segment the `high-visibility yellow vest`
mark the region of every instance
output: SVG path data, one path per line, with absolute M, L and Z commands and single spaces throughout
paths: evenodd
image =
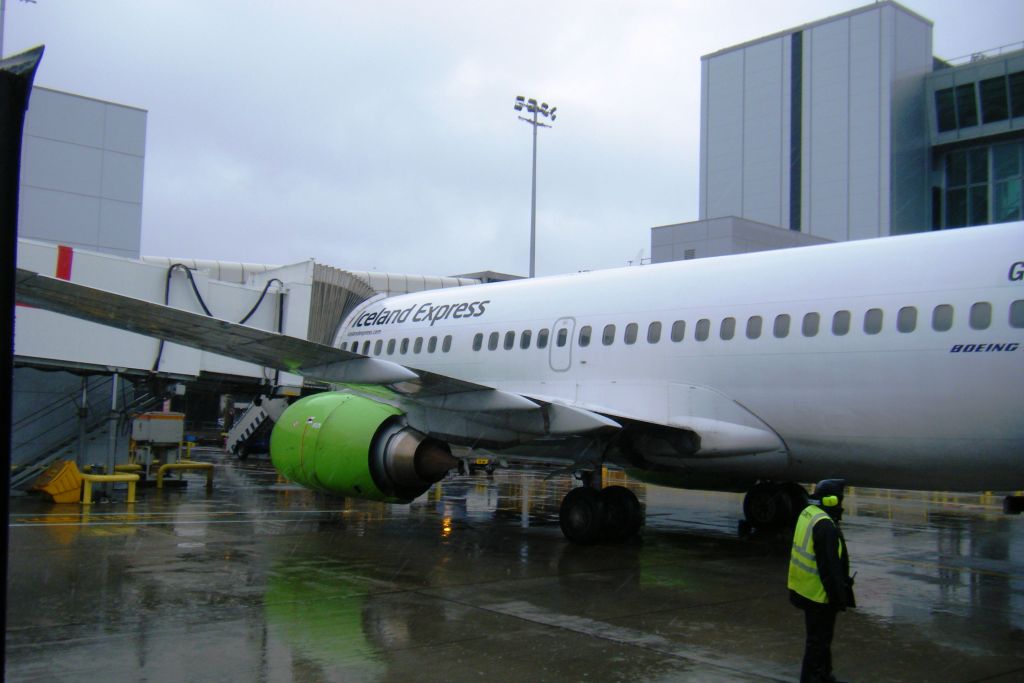
M 813 529 L 816 524 L 824 520 L 834 524 L 828 514 L 814 505 L 808 505 L 799 515 L 793 539 L 788 577 L 788 588 L 816 603 L 828 603 L 827 594 L 818 572 L 813 538 Z M 838 551 L 841 558 L 843 553 L 843 544 L 840 538 Z

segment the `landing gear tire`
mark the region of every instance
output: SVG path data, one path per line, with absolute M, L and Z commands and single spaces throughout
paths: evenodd
M 601 540 L 606 515 L 604 499 L 599 491 L 585 486 L 572 489 L 562 501 L 559 515 L 561 528 L 564 535 L 570 542 L 586 545 L 590 545 Z
M 240 461 L 244 461 L 248 458 L 249 454 L 249 447 L 245 444 L 240 444 L 236 449 L 236 453 L 237 457 Z
M 617 543 L 625 541 L 638 533 L 643 523 L 643 510 L 635 494 L 627 488 L 622 486 L 610 486 L 600 491 L 600 496 L 604 503 L 605 508 L 604 529 L 604 539 L 610 542 Z
M 772 529 L 782 527 L 791 522 L 799 511 L 794 511 L 795 503 L 794 497 L 786 487 L 775 484 L 762 483 L 757 485 L 749 491 L 744 499 L 743 507 L 746 520 L 756 529 Z

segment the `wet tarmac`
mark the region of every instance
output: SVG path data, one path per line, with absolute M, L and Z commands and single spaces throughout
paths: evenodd
M 557 519 L 557 505 L 571 482 L 540 468 L 449 478 L 412 505 L 396 506 L 353 500 L 329 500 L 278 480 L 266 460 L 240 463 L 217 452 L 199 454 L 218 464 L 213 492 L 187 473 L 187 489 L 143 490 L 134 506 L 115 500 L 84 513 L 80 505 L 55 505 L 34 497 L 12 498 L 6 648 L 8 681 L 795 681 L 802 652 L 802 615 L 788 603 L 785 583 L 790 541 L 785 536 L 744 538 L 736 533 L 741 504 L 739 495 L 676 491 L 631 483 L 649 512 L 641 541 L 623 546 L 575 547 L 563 541 Z M 856 575 L 859 609 L 839 615 L 834 653 L 836 674 L 849 681 L 1024 681 L 1024 518 L 1002 516 L 998 497 L 928 495 L 866 490 L 849 495 L 844 527 Z

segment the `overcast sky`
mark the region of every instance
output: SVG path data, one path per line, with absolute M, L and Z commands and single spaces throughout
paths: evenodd
M 143 254 L 286 264 L 310 258 L 347 269 L 450 275 L 487 269 L 520 274 L 528 272 L 531 129 L 512 111 L 515 95 L 533 96 L 559 107 L 554 129 L 540 131 L 538 162 L 538 275 L 621 266 L 649 254 L 650 227 L 698 218 L 700 56 L 864 5 L 863 0 L 500 1 L 130 0 L 7 0 L 4 53 L 46 44 L 36 84 L 148 110 L 142 245 Z M 907 0 L 904 6 L 934 21 L 934 53 L 947 59 L 1024 40 L 1024 1 L 1013 0 Z

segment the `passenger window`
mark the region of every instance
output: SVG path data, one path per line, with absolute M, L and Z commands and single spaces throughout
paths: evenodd
M 680 342 L 684 339 L 686 323 L 682 320 L 678 320 L 673 323 L 671 330 L 671 340 L 674 342 Z
M 631 345 L 635 343 L 637 339 L 638 327 L 638 323 L 630 323 L 625 327 L 624 341 L 627 345 Z
M 382 350 L 383 346 L 383 340 L 377 340 L 374 345 L 374 349 L 373 353 L 377 356 L 381 355 Z
M 514 331 L 506 331 L 504 339 L 504 343 L 503 345 L 505 350 L 511 350 L 514 348 L 516 335 Z
M 757 339 L 761 336 L 763 323 L 763 319 L 759 316 L 751 316 L 748 320 L 746 326 L 746 335 L 748 339 Z
M 784 338 L 788 336 L 790 327 L 790 316 L 787 314 L 781 314 L 775 317 L 773 329 L 773 333 L 776 338 Z
M 590 325 L 581 327 L 578 339 L 578 343 L 580 347 L 585 347 L 589 346 L 591 338 L 592 329 Z
M 648 343 L 655 344 L 660 341 L 662 329 L 662 324 L 658 321 L 654 321 L 648 326 L 647 337 Z
M 820 315 L 816 312 L 806 313 L 803 318 L 802 325 L 802 333 L 804 337 L 813 337 L 817 335 L 820 327 Z
M 472 347 L 474 351 L 479 351 L 482 349 L 483 341 L 483 333 L 477 333 L 474 337 Z
M 1024 300 L 1017 300 L 1012 302 L 1010 307 L 1009 322 L 1010 326 L 1014 328 L 1024 328 Z
M 873 335 L 880 333 L 883 325 L 883 311 L 880 309 L 875 308 L 867 310 L 864 317 L 864 324 L 863 329 L 866 334 Z
M 489 335 L 488 342 L 488 350 L 492 351 L 497 349 L 500 334 L 497 332 L 493 332 Z
M 721 321 L 720 328 L 720 338 L 724 340 L 731 340 L 735 334 L 735 318 L 731 317 L 726 317 Z
M 602 344 L 606 346 L 613 344 L 615 335 L 616 329 L 615 325 L 609 324 L 604 327 L 602 335 Z
M 418 336 L 415 340 L 413 350 L 417 354 L 421 353 L 423 345 L 423 338 Z
M 971 328 L 977 330 L 983 330 L 988 328 L 991 323 L 991 304 L 987 302 L 979 302 L 972 305 L 970 312 L 970 316 L 969 323 Z
M 525 330 L 521 333 L 520 342 L 520 348 L 526 350 L 524 349 L 529 349 L 531 341 L 532 335 L 532 330 Z
M 433 336 L 429 338 L 427 348 L 428 353 L 435 353 L 437 345 L 437 336 Z
M 363 346 L 362 355 L 369 355 L 370 347 L 370 341 L 368 340 L 363 343 Z
M 909 306 L 901 308 L 898 312 L 897 323 L 897 330 L 901 333 L 910 333 L 915 331 L 917 323 L 917 307 Z
M 847 310 L 840 310 L 834 314 L 832 322 L 832 334 L 838 336 L 843 336 L 849 333 L 851 321 L 851 313 Z
M 387 355 L 393 355 L 395 351 L 396 344 L 396 340 L 393 338 L 388 340 L 387 349 Z
M 547 328 L 543 328 L 538 332 L 537 347 L 539 349 L 543 349 L 547 347 L 549 338 L 549 331 Z
M 710 329 L 710 321 L 707 319 L 701 319 L 697 321 L 695 335 L 696 340 L 702 342 L 708 340 Z
M 450 352 L 452 345 L 452 339 L 453 341 L 452 335 L 446 335 L 443 340 L 442 345 L 442 352 L 446 353 Z
M 348 342 L 342 342 L 340 348 L 340 349 L 344 351 L 347 350 Z
M 954 319 L 954 310 L 953 305 L 943 304 L 937 306 L 933 309 L 932 322 L 932 328 L 936 331 L 949 331 L 953 325 Z
M 409 347 L 409 338 L 402 338 L 400 345 L 400 353 L 404 355 L 408 353 Z
M 556 345 L 560 348 L 565 346 L 567 342 L 568 336 L 568 329 L 562 328 L 558 330 L 556 341 Z

